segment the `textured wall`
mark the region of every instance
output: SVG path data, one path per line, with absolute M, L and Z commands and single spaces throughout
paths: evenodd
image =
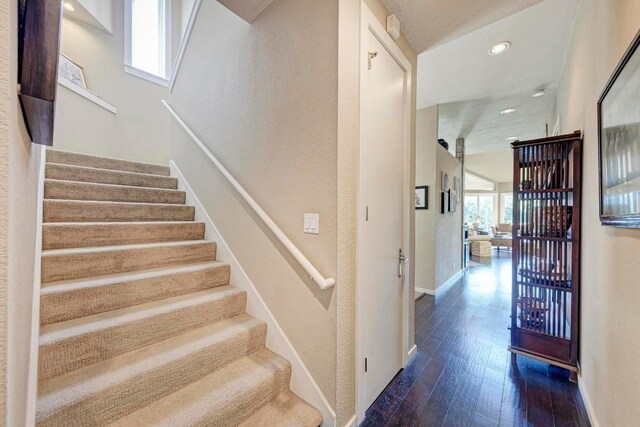
M 171 100 L 177 112 L 325 277 L 336 277 L 337 175 L 337 69 L 338 1 L 280 0 L 271 5 L 259 18 L 249 25 L 217 2 L 203 1 Z M 336 288 L 321 292 L 275 239 L 232 193 L 227 193 L 218 181 L 202 179 L 208 169 L 193 161 L 197 154 L 181 150 L 180 135 L 173 131 L 172 156 L 187 174 L 187 178 L 212 198 L 209 213 L 291 341 L 332 406 L 336 403 Z M 303 234 L 303 213 L 320 213 L 320 235 Z
M 358 160 L 359 126 L 359 71 L 361 0 L 339 0 L 339 7 L 338 130 L 337 165 L 338 169 L 337 194 L 337 255 L 337 336 L 336 393 L 338 397 L 336 404 L 337 426 L 345 426 L 356 412 L 355 379 L 356 366 L 355 359 L 355 324 L 356 320 L 355 301 L 356 268 L 357 186 L 357 169 L 353 166 Z
M 640 416 L 638 397 L 640 393 L 640 370 L 637 361 L 640 350 L 640 335 L 637 330 L 640 319 L 640 265 L 637 258 L 640 253 L 640 230 L 601 227 L 598 216 L 598 181 L 597 100 L 615 67 L 640 27 L 640 3 L 636 0 L 582 0 L 579 11 L 558 94 L 558 109 L 563 134 L 580 128 L 584 133 L 582 257 L 581 272 L 582 286 L 580 362 L 582 373 L 580 380 L 600 426 L 625 426 L 636 425 Z
M 17 2 L 10 2 L 10 8 L 4 2 L 0 8 L 0 50 L 2 54 L 0 61 L 0 145 L 0 174 L 2 190 L 2 209 L 8 207 L 7 223 L 0 221 L 2 228 L 0 232 L 0 252 L 7 263 L 7 281 L 0 279 L 0 311 L 7 301 L 8 308 L 1 316 L 2 331 L 4 332 L 6 319 L 7 334 L 2 341 L 1 349 L 0 356 L 3 374 L 6 365 L 6 377 L 2 379 L 0 394 L 6 393 L 6 412 L 1 419 L 11 426 L 24 425 L 31 322 L 31 305 L 33 294 L 33 276 L 36 224 L 37 172 L 40 162 L 41 148 L 31 144 L 26 132 L 18 102 L 16 89 L 17 75 Z M 2 165 L 9 165 L 8 174 L 2 174 Z
M 118 109 L 117 116 L 62 86 L 58 86 L 54 140 L 54 146 L 58 149 L 168 165 L 170 121 L 160 101 L 170 95 L 168 89 L 126 73 L 123 66 L 124 60 L 124 1 L 114 1 L 114 35 L 66 18 L 62 22 L 62 36 L 61 51 L 84 68 L 89 88 Z
M 416 238 L 415 263 L 416 267 L 415 280 L 415 286 L 435 293 L 435 219 L 439 212 L 439 191 L 436 187 L 437 178 L 436 153 L 438 134 L 438 106 L 433 106 L 417 111 L 416 165 L 416 175 L 415 186 L 429 185 L 429 210 L 416 210 L 415 229 Z
M 7 254 L 8 244 L 7 240 L 8 218 L 8 179 L 10 131 L 9 116 L 13 107 L 10 92 L 12 77 L 9 52 L 11 52 L 12 40 L 11 36 L 13 29 L 10 16 L 15 16 L 13 9 L 8 2 L 1 2 L 0 7 L 0 147 L 0 423 L 6 426 L 7 356 L 7 288 L 8 284 L 7 263 Z
M 452 155 L 436 142 L 436 200 L 434 205 L 436 209 L 435 216 L 435 284 L 436 290 L 462 268 L 461 258 L 462 252 L 461 234 L 462 230 L 462 207 L 460 203 L 456 212 L 449 212 L 445 210 L 445 214 L 441 214 L 441 172 L 449 173 L 449 183 L 452 188 L 454 176 L 461 177 L 462 171 L 461 163 Z

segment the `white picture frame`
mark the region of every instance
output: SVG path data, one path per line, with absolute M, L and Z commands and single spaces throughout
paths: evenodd
M 88 89 L 87 82 L 83 67 L 73 61 L 68 57 L 61 52 L 59 56 L 58 77 L 60 79 L 64 79 L 73 84 L 84 89 Z
M 444 172 L 441 172 L 441 190 L 446 192 L 447 191 L 450 189 L 449 185 L 449 177 L 448 173 Z

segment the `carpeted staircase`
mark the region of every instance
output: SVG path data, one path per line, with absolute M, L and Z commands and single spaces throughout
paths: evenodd
M 288 361 L 265 348 L 266 324 L 245 313 L 246 292 L 229 285 L 230 267 L 216 259 L 216 243 L 204 240 L 205 224 L 194 221 L 194 208 L 185 204 L 185 193 L 177 190 L 177 179 L 170 177 L 168 167 L 48 150 L 46 168 L 43 237 L 37 424 L 41 426 L 298 426 L 319 426 L 323 420 L 319 412 L 289 390 L 291 367 Z

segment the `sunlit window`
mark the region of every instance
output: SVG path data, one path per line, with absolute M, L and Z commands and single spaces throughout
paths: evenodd
M 477 224 L 479 229 L 489 231 L 490 227 L 494 225 L 494 216 L 495 194 L 489 194 L 485 195 L 477 194 L 465 194 L 464 211 L 464 222 L 470 225 Z
M 158 77 L 166 78 L 167 72 L 167 52 L 168 42 L 167 38 L 169 34 L 168 27 L 168 3 L 172 0 L 126 0 L 128 33 L 126 50 L 128 55 L 127 65 Z
M 501 193 L 501 200 L 500 207 L 501 211 L 500 218 L 501 223 L 513 224 L 513 193 Z

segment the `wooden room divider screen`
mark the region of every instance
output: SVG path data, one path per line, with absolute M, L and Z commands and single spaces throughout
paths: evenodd
M 576 379 L 578 356 L 580 281 L 580 229 L 582 138 L 581 131 L 574 134 L 513 143 L 514 155 L 513 272 L 512 293 L 511 341 L 512 362 L 516 361 L 517 354 L 535 358 L 571 371 L 572 380 Z

